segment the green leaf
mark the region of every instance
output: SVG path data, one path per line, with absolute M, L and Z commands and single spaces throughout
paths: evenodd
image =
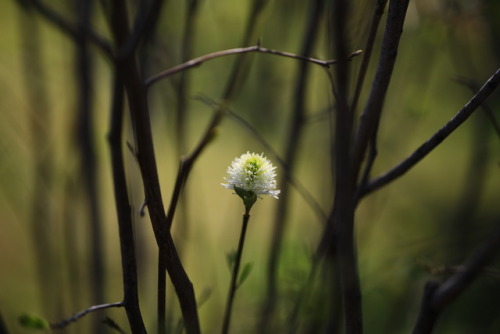
M 256 201 L 257 200 L 257 196 L 253 191 L 249 191 L 239 187 L 235 186 L 234 185 L 234 189 L 237 195 L 242 199 L 247 211 L 248 212 L 249 212 L 251 208 Z
M 49 324 L 46 320 L 39 316 L 26 314 L 22 314 L 18 319 L 21 326 L 25 328 L 41 330 L 49 328 Z
M 253 268 L 253 263 L 249 262 L 251 263 L 246 263 L 243 268 L 239 277 L 238 283 L 237 285 L 238 287 L 241 286 L 248 277 L 250 274 Z
M 237 252 L 234 250 L 232 250 L 226 254 L 226 259 L 228 266 L 229 269 L 232 274 L 234 267 L 236 260 Z

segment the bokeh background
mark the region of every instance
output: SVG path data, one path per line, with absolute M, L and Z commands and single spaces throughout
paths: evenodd
M 96 241 L 89 231 L 91 216 L 78 137 L 79 84 L 76 43 L 33 10 L 24 10 L 16 0 L 1 1 L 0 5 L 0 312 L 11 333 L 30 333 L 19 325 L 17 317 L 28 312 L 55 322 L 91 305 L 92 261 L 89 254 Z M 409 333 L 416 318 L 425 281 L 449 276 L 441 266 L 459 266 L 500 222 L 500 134 L 480 109 L 469 120 L 408 174 L 363 200 L 356 215 L 358 252 L 366 333 Z M 208 297 L 199 309 L 204 333 L 219 332 L 230 276 L 225 257 L 237 245 L 243 208 L 240 200 L 220 185 L 230 162 L 245 151 L 262 152 L 276 164 L 284 154 L 295 101 L 294 88 L 300 64 L 297 60 L 262 54 L 253 54 L 246 58 L 248 68 L 231 100 L 230 109 L 249 124 L 243 125 L 228 116 L 218 128 L 217 136 L 195 164 L 173 226 L 174 238 L 199 298 Z M 500 56 L 500 4 L 495 0 L 417 0 L 410 3 L 395 70 L 387 96 L 378 139 L 378 156 L 372 174 L 379 175 L 407 156 L 455 114 L 473 94 L 463 81 L 480 86 L 498 67 Z M 169 201 L 181 155 L 189 153 L 196 145 L 214 112 L 207 100 L 220 102 L 236 56 L 216 59 L 150 87 L 149 94 L 156 152 L 165 204 Z M 200 0 L 192 22 L 186 25 L 188 2 L 173 0 L 164 2 L 153 38 L 140 49 L 139 58 L 145 78 L 196 56 L 241 46 L 254 1 Z M 120 255 L 107 134 L 109 126 L 112 80 L 111 65 L 96 48 L 90 47 L 92 142 L 95 152 L 98 213 L 101 232 L 105 303 L 122 299 Z M 292 176 L 305 187 L 326 214 L 332 202 L 329 108 L 334 104 L 327 76 L 322 68 L 310 64 L 303 124 Z M 324 223 L 296 189 L 290 186 L 283 246 L 279 264 L 279 322 L 283 322 L 310 269 L 310 260 L 320 238 Z M 266 197 L 253 208 L 243 261 L 253 263 L 252 273 L 237 294 L 233 324 L 234 333 L 254 333 L 266 291 L 266 272 L 272 227 L 278 200 Z M 440 333 L 498 333 L 500 329 L 500 268 L 498 260 L 443 314 L 436 331 Z M 252 44 L 299 54 L 312 1 L 277 0 L 261 2 L 263 7 L 251 29 Z M 133 205 L 139 267 L 140 300 L 147 327 L 154 333 L 157 250 L 148 217 L 139 217 L 143 196 L 139 168 L 131 153 L 126 155 L 130 198 Z M 352 51 L 363 49 L 374 4 L 370 1 L 352 1 L 347 33 Z M 323 14 L 312 56 L 322 59 L 336 58 L 331 52 L 327 18 Z M 92 11 L 92 28 L 107 38 L 110 34 L 102 7 L 96 1 Z M 384 15 L 359 106 L 361 110 L 369 90 L 385 21 Z M 76 9 L 72 1 L 46 1 L 53 9 L 74 23 Z M 68 333 L 89 333 L 89 323 L 101 314 L 88 316 L 67 328 Z M 499 121 L 500 95 L 496 91 L 486 102 Z M 301 317 L 312 320 L 319 307 L 312 296 Z M 110 310 L 105 313 L 127 329 L 123 310 Z M 174 324 L 181 318 L 174 298 L 171 294 L 169 316 Z M 355 80 L 361 57 L 351 60 L 351 83 Z M 187 26 L 191 49 L 183 48 Z M 126 139 L 133 145 L 128 117 Z M 131 11 L 142 2 L 130 1 Z M 183 109 L 181 121 L 176 111 Z

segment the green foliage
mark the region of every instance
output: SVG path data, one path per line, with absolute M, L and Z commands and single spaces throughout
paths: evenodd
M 234 272 L 233 271 L 236 260 L 237 253 L 235 249 L 232 250 L 226 254 L 226 259 L 227 263 L 230 273 Z
M 256 201 L 257 199 L 257 195 L 252 191 L 248 191 L 242 188 L 235 186 L 234 187 L 235 191 L 237 195 L 241 198 L 242 198 L 244 204 L 247 211 L 248 213 Z
M 245 264 L 242 270 L 238 280 L 237 287 L 239 287 L 243 284 L 250 274 L 253 268 L 253 263 L 251 262 L 249 262 Z
M 240 272 L 237 282 L 236 287 L 239 288 L 247 279 L 252 271 L 253 267 L 253 262 L 248 262 L 243 265 L 243 267 Z M 233 272 L 236 259 L 237 253 L 234 249 L 226 254 L 226 259 L 228 267 L 231 273 Z
M 19 317 L 19 323 L 22 327 L 30 329 L 39 330 L 45 330 L 50 328 L 50 327 L 47 321 L 43 318 L 39 316 L 30 314 L 24 314 Z

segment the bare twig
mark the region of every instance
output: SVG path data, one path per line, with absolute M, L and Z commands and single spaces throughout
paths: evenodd
M 355 181 L 351 149 L 352 147 L 354 114 L 350 112 L 348 100 L 349 92 L 349 72 L 348 63 L 346 58 L 348 47 L 346 27 L 349 14 L 349 1 L 345 0 L 333 1 L 332 15 L 330 19 L 332 24 L 331 36 L 335 51 L 338 55 L 340 62 L 335 72 L 335 91 L 332 85 L 332 91 L 336 96 L 336 108 L 333 141 L 331 145 L 332 149 L 332 159 L 334 163 L 335 195 L 333 206 L 333 219 L 328 221 L 325 227 L 323 238 L 329 237 L 329 231 L 333 230 L 337 236 L 334 242 L 334 253 L 326 258 L 329 268 L 338 273 L 339 283 L 333 282 L 327 298 L 332 301 L 337 298 L 339 291 L 342 299 L 344 332 L 348 334 L 361 334 L 363 330 L 362 305 L 361 298 L 361 286 L 358 268 L 354 226 L 354 215 L 355 207 L 354 203 Z M 326 329 L 336 326 L 334 317 L 329 317 L 326 324 Z
M 295 187 L 303 198 L 318 215 L 321 223 L 326 222 L 326 216 L 321 208 L 312 196 L 293 175 L 299 151 L 298 147 L 302 137 L 306 108 L 307 86 L 309 81 L 310 63 L 302 61 L 297 63 L 297 72 L 294 87 L 294 93 L 292 99 L 293 111 L 284 144 L 285 148 L 284 158 L 276 157 L 285 172 L 280 175 L 281 195 L 277 205 L 270 243 L 269 256 L 267 266 L 267 292 L 261 312 L 261 317 L 258 329 L 260 333 L 271 333 L 277 331 L 271 325 L 279 295 L 278 271 L 282 245 L 288 220 L 287 215 L 290 204 L 290 186 Z M 318 37 L 318 31 L 324 11 L 325 0 L 309 1 L 306 30 L 302 37 L 300 54 L 308 56 L 312 54 Z M 247 124 L 246 129 L 253 129 Z M 231 114 L 233 118 L 239 116 Z
M 498 121 L 497 121 L 493 112 L 489 106 L 485 103 L 484 102 L 481 106 L 481 107 L 489 120 L 491 123 L 498 136 L 500 137 L 500 125 Z M 454 80 L 460 83 L 469 88 L 472 93 L 475 94 L 480 88 L 478 84 L 472 80 L 468 78 L 462 77 L 458 77 Z
M 352 113 L 356 110 L 357 104 L 359 99 L 369 63 L 371 59 L 372 52 L 378 29 L 380 21 L 382 17 L 387 1 L 388 0 L 377 0 L 376 6 L 373 15 L 371 24 L 369 30 L 368 36 L 364 50 L 364 55 L 360 67 L 356 83 L 353 100 L 351 106 Z
M 447 265 L 437 264 L 431 263 L 422 259 L 418 259 L 417 264 L 419 265 L 432 275 L 436 276 L 445 275 L 449 275 L 456 274 L 463 271 L 467 269 L 467 267 L 463 265 Z M 481 270 L 481 273 L 496 279 L 500 279 L 500 271 L 486 268 Z
M 462 124 L 466 121 L 469 117 L 486 99 L 497 87 L 500 83 L 500 67 L 488 80 L 463 108 L 447 123 L 409 156 L 386 173 L 372 180 L 364 189 L 360 195 L 362 197 L 386 185 L 404 174 L 413 167 L 426 156 Z
M 472 282 L 483 272 L 484 268 L 493 258 L 497 253 L 500 248 L 500 224 L 490 239 L 478 248 L 472 255 L 462 269 L 452 276 L 442 284 L 434 282 L 429 282 L 426 286 L 420 312 L 413 333 L 416 334 L 424 334 L 431 333 L 441 311 L 452 302 L 469 287 Z
M 70 317 L 59 322 L 50 324 L 51 329 L 62 329 L 64 328 L 73 322 L 92 312 L 109 308 L 118 307 L 123 307 L 125 303 L 121 302 L 114 302 L 116 303 L 111 303 L 96 305 L 90 307 L 74 314 Z
M 91 304 L 97 304 L 105 301 L 105 274 L 103 238 L 102 228 L 100 192 L 98 190 L 97 156 L 93 141 L 94 135 L 92 102 L 93 98 L 92 75 L 92 56 L 89 50 L 89 44 L 87 38 L 91 31 L 90 27 L 92 8 L 92 1 L 80 0 L 76 1 L 75 10 L 77 18 L 77 34 L 74 39 L 76 45 L 75 70 L 78 77 L 77 91 L 77 128 L 75 140 L 80 156 L 80 169 L 82 176 L 81 180 L 88 207 L 89 238 L 92 242 L 89 251 L 90 260 L 89 267 L 91 275 Z M 98 321 L 93 321 L 93 332 L 98 332 L 101 325 Z
M 76 27 L 75 27 L 63 17 L 40 0 L 29 0 L 29 5 L 33 6 L 43 17 L 60 29 L 61 32 L 65 33 L 70 36 L 72 40 L 78 40 L 78 36 L 80 33 Z M 90 29 L 85 37 L 102 51 L 104 52 L 104 54 L 111 58 L 113 54 L 112 48 L 109 42 L 95 32 Z M 22 1 L 18 0 L 18 2 L 22 3 Z
M 402 1 L 391 1 L 389 6 L 387 23 L 381 48 L 381 54 L 371 91 L 357 130 L 353 153 L 354 161 L 353 165 L 355 177 L 357 177 L 367 149 L 369 140 L 374 134 L 382 112 L 383 105 L 395 64 L 398 49 L 409 0 Z
M 140 42 L 146 40 L 150 35 L 157 23 L 163 6 L 166 1 L 164 0 L 153 0 L 150 5 L 146 2 L 139 7 L 131 32 L 126 42 L 117 53 L 116 59 L 124 59 L 130 56 L 137 48 Z
M 120 78 L 115 77 L 110 125 L 110 129 L 108 138 L 111 150 L 111 157 L 113 184 L 118 221 L 123 283 L 124 305 L 132 333 L 137 334 L 142 334 L 147 332 L 143 321 L 139 304 L 137 277 L 137 268 L 135 250 L 135 246 L 131 207 L 129 202 L 122 147 L 122 140 L 124 108 L 123 104 L 124 100 L 124 90 Z
M 127 94 L 131 118 L 135 133 L 138 160 L 151 222 L 160 253 L 159 255 L 169 273 L 171 280 L 176 291 L 186 327 L 186 332 L 190 334 L 200 334 L 200 327 L 193 286 L 180 260 L 171 235 L 168 230 L 163 203 L 153 143 L 146 91 L 141 78 L 138 67 L 133 54 L 116 64 Z M 125 2 L 118 0 L 114 0 L 111 15 L 111 22 L 112 30 L 117 46 L 122 47 L 129 38 L 129 28 L 127 8 Z
M 259 45 L 237 48 L 214 52 L 185 62 L 151 77 L 145 81 L 145 85 L 149 86 L 160 80 L 182 71 L 198 66 L 207 61 L 213 59 L 225 56 L 255 52 L 275 55 L 292 58 L 313 63 L 314 64 L 327 68 L 334 64 L 338 63 L 339 60 L 322 60 L 314 58 L 302 56 L 291 53 L 264 48 Z M 357 50 L 348 56 L 349 60 L 361 54 L 362 50 Z

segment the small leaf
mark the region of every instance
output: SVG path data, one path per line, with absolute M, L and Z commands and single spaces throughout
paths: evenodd
M 237 286 L 241 286 L 248 277 L 250 274 L 253 268 L 253 263 L 250 262 L 245 264 L 240 275 Z
M 232 250 L 226 254 L 226 258 L 228 266 L 228 267 L 231 273 L 233 272 L 234 267 L 236 260 L 236 255 L 237 255 L 235 250 Z
M 250 211 L 251 208 L 256 201 L 258 196 L 254 193 L 256 192 L 246 190 L 235 185 L 234 189 L 236 193 L 243 201 L 247 211 Z
M 25 328 L 41 330 L 50 328 L 49 327 L 48 323 L 46 320 L 39 316 L 26 314 L 22 314 L 18 319 L 21 326 Z

